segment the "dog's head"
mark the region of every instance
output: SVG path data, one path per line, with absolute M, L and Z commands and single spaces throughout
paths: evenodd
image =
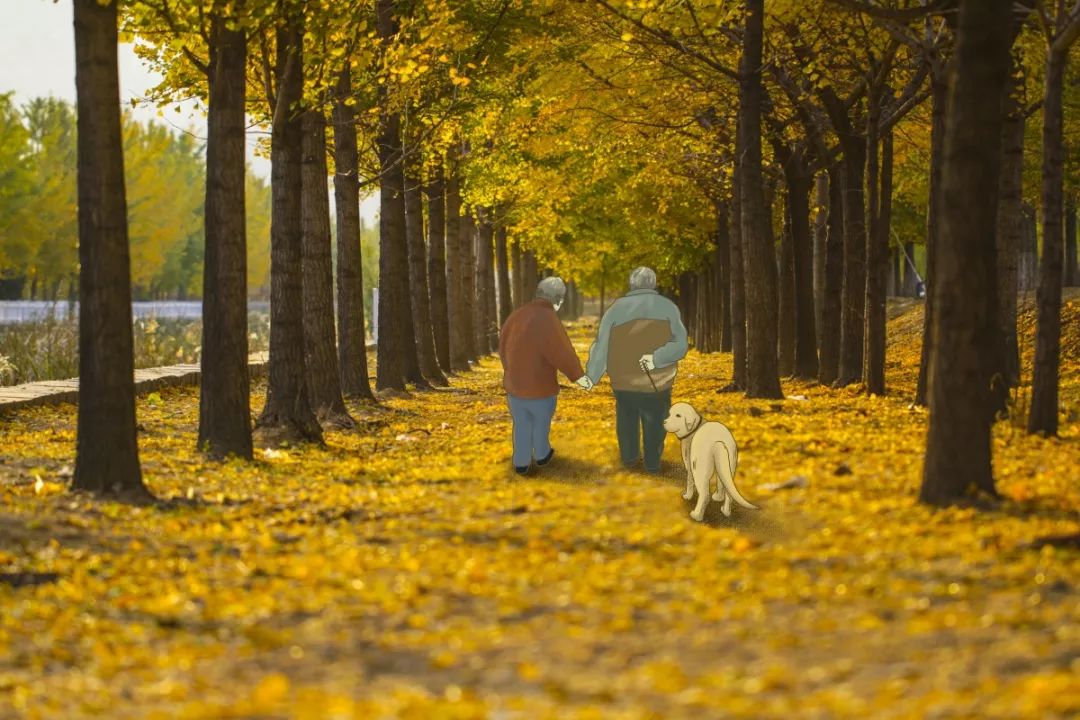
M 690 404 L 683 402 L 672 404 L 668 415 L 663 424 L 665 431 L 679 435 L 691 432 L 701 424 L 701 416 Z

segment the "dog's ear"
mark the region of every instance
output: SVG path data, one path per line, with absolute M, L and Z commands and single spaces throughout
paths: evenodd
M 683 418 L 684 420 L 686 431 L 689 432 L 691 431 L 691 417 L 687 416 Z

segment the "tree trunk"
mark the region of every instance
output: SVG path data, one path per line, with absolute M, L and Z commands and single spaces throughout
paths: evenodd
M 497 348 L 497 330 L 503 326 L 511 311 L 513 303 L 511 296 L 508 257 L 507 231 L 505 225 L 500 225 L 496 232 L 496 252 L 498 296 L 498 324 L 495 335 Z M 577 314 L 576 295 L 576 283 L 575 286 L 575 302 L 571 307 L 572 313 Z
M 519 243 L 515 240 L 511 245 L 510 250 L 511 276 L 513 292 L 512 303 L 513 309 L 517 309 L 522 305 L 524 293 L 523 272 L 523 257 Z
M 439 366 L 445 371 L 449 372 L 451 368 L 449 339 L 450 329 L 448 310 L 450 304 L 446 276 L 446 208 L 444 191 L 445 187 L 442 172 L 441 159 L 434 164 L 432 178 L 426 189 L 428 204 L 428 276 L 430 296 L 430 310 L 436 355 Z
M 867 235 L 865 219 L 866 140 L 860 136 L 842 136 L 845 172 L 844 215 L 844 275 L 841 327 L 840 362 L 836 385 L 845 386 L 860 381 L 862 374 L 865 287 L 866 277 L 866 251 Z
M 746 390 L 746 351 L 745 268 L 743 253 L 740 187 L 740 172 L 737 167 L 733 184 L 733 199 L 730 215 L 730 253 L 732 340 L 733 352 L 733 372 L 731 381 L 727 389 L 734 391 Z
M 813 252 L 811 235 L 809 198 L 813 181 L 813 177 L 804 152 L 800 150 L 793 154 L 790 170 L 786 172 L 793 260 L 793 277 L 794 361 L 793 372 L 796 377 L 810 379 L 818 376 L 817 337 L 815 312 Z
M 246 83 L 246 38 L 243 30 L 229 28 L 227 18 L 215 13 L 211 19 L 208 74 L 209 96 L 207 128 L 205 210 L 205 245 L 203 271 L 202 341 L 198 446 L 218 459 L 229 455 L 251 460 L 253 454 L 248 363 L 246 225 L 245 215 Z
M 477 264 L 478 298 L 480 302 L 478 317 L 481 321 L 477 328 L 478 351 L 484 355 L 491 354 L 498 346 L 498 330 L 496 308 L 496 284 L 494 256 L 494 229 L 491 219 L 491 208 L 484 210 L 483 218 L 479 224 L 477 235 Z
M 747 358 L 746 395 L 751 398 L 782 398 L 777 365 L 777 277 L 771 221 L 765 201 L 761 143 L 762 63 L 764 11 L 764 0 L 746 0 L 747 14 L 742 46 L 739 110 L 739 126 L 742 142 L 737 152 L 742 156 L 740 186 L 744 257 L 746 269 L 745 287 L 747 331 Z
M 730 352 L 733 346 L 732 329 L 731 296 L 731 243 L 729 209 L 728 204 L 718 204 L 716 208 L 717 218 L 715 261 L 718 269 L 719 299 L 721 306 L 720 339 L 720 352 Z
M 421 374 L 425 381 L 437 386 L 445 387 L 449 384 L 439 365 L 436 354 L 427 271 L 427 255 L 424 238 L 423 202 L 420 175 L 420 161 L 418 148 L 412 147 L 405 150 L 407 160 L 405 164 L 404 193 L 406 215 L 405 219 L 410 282 L 411 313 Z
M 363 275 L 360 236 L 358 149 L 355 110 L 345 102 L 352 95 L 350 71 L 346 68 L 339 77 L 333 114 L 335 169 L 334 181 L 337 234 L 337 312 L 338 357 L 342 392 L 348 397 L 374 401 L 370 383 L 366 345 Z
M 1037 294 L 1037 323 L 1031 408 L 1027 432 L 1055 436 L 1058 429 L 1062 278 L 1064 230 L 1064 126 L 1063 96 L 1068 50 L 1054 48 L 1048 54 L 1043 107 L 1042 221 L 1043 225 L 1043 248 L 1040 264 Z
M 323 435 L 310 403 L 306 379 L 304 344 L 301 199 L 302 195 L 302 132 L 299 105 L 303 97 L 302 50 L 303 27 L 302 18 L 289 14 L 285 25 L 278 30 L 276 67 L 277 95 L 273 116 L 271 146 L 271 191 L 272 195 L 271 230 L 271 328 L 267 399 L 257 425 L 268 442 L 312 440 L 321 441 Z
M 998 371 L 1007 387 L 1017 387 L 1020 370 L 1017 325 L 1018 265 L 1020 247 L 1024 230 L 1023 213 L 1023 188 L 1025 121 L 1024 107 L 1019 94 L 1021 90 L 1014 59 L 1014 71 L 1006 97 L 1003 136 L 1003 151 L 996 232 L 997 245 L 999 294 L 999 321 L 1002 331 L 1003 347 Z
M 937 505 L 948 505 L 978 489 L 995 495 L 991 464 L 990 361 L 999 341 L 995 244 L 993 240 L 997 213 L 1003 125 L 1002 100 L 1008 75 L 1012 1 L 1008 0 L 961 0 L 955 56 L 951 64 L 941 192 L 942 224 L 933 285 L 936 305 L 929 390 L 930 414 L 921 501 Z
M 463 206 L 460 217 L 460 237 L 461 257 L 464 269 L 463 280 L 464 315 L 466 351 L 470 361 L 476 362 L 482 354 L 477 337 L 478 314 L 482 301 L 477 281 L 477 257 L 476 224 L 472 213 L 474 208 Z
M 814 314 L 817 345 L 820 349 L 823 318 L 823 310 L 825 283 L 825 270 L 828 208 L 829 204 L 829 179 L 827 173 L 822 172 L 817 175 L 814 182 L 814 195 L 813 252 Z
M 340 382 L 334 318 L 332 250 L 329 211 L 326 135 L 326 120 L 321 107 L 304 111 L 302 122 L 303 135 L 302 152 L 303 301 L 306 374 L 310 401 L 319 421 L 350 429 L 354 424 L 344 404 Z
M 839 370 L 842 311 L 843 265 L 845 237 L 843 201 L 845 180 L 843 166 L 839 163 L 828 170 L 828 184 L 829 194 L 825 256 L 825 273 L 822 304 L 822 325 L 818 379 L 822 384 L 830 385 L 838 378 Z
M 470 367 L 469 362 L 469 348 L 471 343 L 468 339 L 466 322 L 467 308 L 465 294 L 465 276 L 467 272 L 463 248 L 464 239 L 461 230 L 461 216 L 460 187 L 457 172 L 450 159 L 445 185 L 446 216 L 445 220 L 446 272 L 448 306 L 450 368 L 456 372 L 468 371 Z
M 779 271 L 778 277 L 779 281 L 778 352 L 778 371 L 781 376 L 788 377 L 793 374 L 795 361 L 796 308 L 795 293 L 795 274 L 791 219 L 791 194 L 789 189 L 784 201 L 782 234 L 780 246 Z
M 944 70 L 934 69 L 931 73 L 931 90 L 932 104 L 930 170 L 925 244 L 926 248 L 926 271 L 924 279 L 925 291 L 923 338 L 919 377 L 916 390 L 915 405 L 928 405 L 929 363 L 933 348 L 934 336 L 932 330 L 935 319 L 936 293 L 934 289 L 938 240 L 940 233 L 940 219 L 942 208 L 941 189 L 943 178 L 946 107 L 949 90 Z
M 150 499 L 141 476 L 136 433 L 130 267 L 117 60 L 117 10 L 115 1 L 103 6 L 96 0 L 75 0 L 74 10 L 77 101 L 77 183 L 80 273 L 79 354 L 80 383 L 78 409 L 76 464 L 73 488 L 138 501 Z
M 914 265 L 915 251 L 915 247 L 914 243 L 909 241 L 904 243 L 901 247 L 902 251 L 900 254 L 900 263 L 902 267 L 902 281 L 900 294 L 905 297 L 918 297 L 917 286 L 918 279 L 916 269 Z
M 867 234 L 867 265 L 865 291 L 865 309 L 863 383 L 867 393 L 881 395 L 885 394 L 885 360 L 887 315 L 886 310 L 887 297 L 886 288 L 889 272 L 889 234 L 891 219 L 893 146 L 891 132 L 880 138 L 881 153 L 880 166 L 874 161 L 874 170 L 868 173 L 868 181 L 871 185 L 872 195 L 870 201 L 872 223 Z M 873 155 L 877 156 L 877 149 L 872 145 L 867 145 Z M 870 134 L 877 145 L 878 135 L 876 131 Z M 872 116 L 875 127 L 878 121 L 877 114 L 873 112 Z

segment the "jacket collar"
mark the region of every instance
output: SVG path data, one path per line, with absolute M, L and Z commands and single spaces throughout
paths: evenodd
M 535 304 L 543 306 L 554 310 L 554 306 L 551 301 L 543 298 L 536 298 L 529 304 Z
M 630 291 L 625 296 L 634 296 L 648 294 L 658 294 L 657 290 L 648 288 L 639 289 Z

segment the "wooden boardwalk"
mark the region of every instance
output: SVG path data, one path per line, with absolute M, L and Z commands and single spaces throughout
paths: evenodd
M 69 402 L 76 403 L 78 399 L 79 380 L 75 379 L 44 381 L 6 387 L 0 387 L 0 413 L 27 407 Z M 135 385 L 137 394 L 148 393 L 164 387 L 198 384 L 201 373 L 199 364 L 180 364 L 169 366 L 140 369 L 135 370 Z M 262 376 L 266 370 L 268 359 L 268 352 L 252 354 L 249 358 L 249 370 L 253 378 Z

